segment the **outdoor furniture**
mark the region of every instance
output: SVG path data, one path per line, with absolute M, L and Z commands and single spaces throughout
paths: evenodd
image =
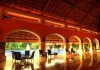
M 21 58 L 26 60 L 27 59 L 31 59 L 31 62 L 34 57 L 34 52 L 36 51 L 33 51 L 31 55 L 32 56 L 25 56 Z
M 43 50 L 39 50 L 40 55 L 44 56 L 43 55 Z
M 56 53 L 52 53 L 50 49 L 48 51 L 48 55 L 51 55 L 49 56 L 53 55 L 54 55 L 54 56 L 58 54 L 59 53 L 54 52 Z
M 50 48 L 48 51 L 48 55 L 52 55 L 51 52 Z
M 12 62 L 15 58 L 15 56 L 14 51 L 10 51 L 12 52 Z
M 25 51 L 25 56 L 30 56 L 30 51 L 28 50 Z
M 21 52 L 14 52 L 15 57 L 14 58 L 16 63 L 16 60 L 21 60 L 22 62 Z
M 75 53 L 74 49 L 72 47 L 71 50 L 71 54 Z

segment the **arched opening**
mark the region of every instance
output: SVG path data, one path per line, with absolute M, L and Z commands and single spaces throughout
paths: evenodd
M 94 38 L 93 43 L 92 41 L 93 46 L 93 50 L 99 49 L 100 47 L 99 48 L 99 43 L 98 39 Z
M 93 54 L 92 41 L 91 42 L 90 38 L 86 37 L 84 38 L 83 39 L 83 45 L 84 57 L 83 57 L 85 62 L 86 61 L 88 58 L 88 62 L 86 62 L 88 63 L 84 62 L 85 65 L 85 63 L 89 66 L 91 66 L 93 62 Z
M 63 54 L 66 47 L 65 44 L 65 38 L 59 34 L 51 34 L 47 36 L 46 39 L 46 51 L 48 51 L 49 49 L 53 52 L 51 53 L 58 53 L 58 55 L 62 55 Z
M 70 53 L 72 48 L 75 53 L 79 53 L 81 49 L 81 41 L 79 37 L 75 36 L 71 36 L 70 38 L 69 36 L 69 49 Z
M 92 43 L 93 45 L 92 44 L 94 53 L 96 50 L 96 52 L 100 52 L 99 48 L 100 50 L 99 44 L 99 40 L 95 38 L 94 39 Z M 99 62 L 100 60 L 100 53 L 97 53 L 97 60 L 98 58 L 97 62 Z
M 92 47 L 92 42 L 91 41 L 88 37 L 84 37 L 86 38 L 83 38 L 83 50 L 86 52 L 90 51 L 91 53 Z
M 5 57 L 10 56 L 11 56 L 11 51 L 18 51 L 22 53 L 20 54 L 25 54 L 25 51 L 30 51 L 30 55 L 31 55 L 33 51 L 40 49 L 39 44 L 40 40 L 41 41 L 39 36 L 37 34 L 27 30 L 17 30 L 19 31 L 14 31 L 8 34 L 8 36 L 7 34 L 5 38 L 6 44 L 6 48 L 5 46 L 6 53 L 4 54 L 8 55 Z M 35 55 L 37 55 L 36 52 Z
M 69 44 L 68 42 L 69 48 L 70 49 L 68 49 L 71 56 L 75 56 L 70 58 L 74 58 L 72 60 L 74 60 L 74 59 L 78 61 L 80 63 L 76 64 L 79 65 L 78 70 L 79 68 L 82 64 L 81 65 L 82 61 L 82 52 L 81 41 L 79 37 L 75 36 L 72 36 L 68 38 L 69 40 Z M 75 58 L 76 56 L 78 59 Z M 73 49 L 73 50 L 72 51 L 72 49 Z

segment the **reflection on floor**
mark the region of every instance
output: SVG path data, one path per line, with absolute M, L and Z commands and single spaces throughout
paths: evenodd
M 77 54 L 71 54 L 67 53 L 65 58 L 65 54 L 63 55 L 58 55 L 55 57 L 56 56 L 41 57 L 41 56 L 38 58 L 34 58 L 34 61 L 31 62 L 30 60 L 21 62 L 22 61 L 16 61 L 18 62 L 12 61 L 12 58 L 11 57 L 7 58 L 7 61 L 5 62 L 0 63 L 0 70 L 100 70 L 100 52 L 96 53 L 95 51 L 92 55 L 88 52 L 87 53 L 83 53 L 82 61 L 79 55 Z

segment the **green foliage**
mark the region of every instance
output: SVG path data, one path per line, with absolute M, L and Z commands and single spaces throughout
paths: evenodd
M 79 48 L 79 44 L 76 44 L 72 43 L 72 48 L 78 50 Z
M 32 50 L 36 50 L 40 48 L 39 47 L 38 43 L 31 43 L 30 45 Z
M 9 50 L 26 50 L 26 47 L 28 43 L 29 45 L 31 50 L 35 50 L 40 48 L 39 47 L 38 43 L 33 43 L 21 42 L 10 42 L 8 43 L 7 41 L 6 46 L 6 48 L 4 49 Z
M 60 45 L 54 44 L 54 48 L 57 49 L 58 49 L 62 46 Z
M 52 49 L 53 47 L 53 45 L 49 45 L 49 49 Z
M 18 47 L 18 45 L 14 42 L 10 42 L 12 43 L 6 43 L 6 48 L 7 50 L 11 49 L 11 50 L 19 48 Z
M 96 48 L 96 44 L 97 43 L 93 42 L 93 47 Z
M 86 51 L 88 51 L 90 47 L 89 44 L 84 44 L 84 47 Z
M 27 43 L 26 42 L 22 42 L 22 43 L 19 48 L 22 50 L 25 50 L 26 49 Z

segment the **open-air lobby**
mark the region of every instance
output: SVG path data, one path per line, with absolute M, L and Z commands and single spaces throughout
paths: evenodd
M 0 70 L 100 70 L 100 0 L 0 0 Z

